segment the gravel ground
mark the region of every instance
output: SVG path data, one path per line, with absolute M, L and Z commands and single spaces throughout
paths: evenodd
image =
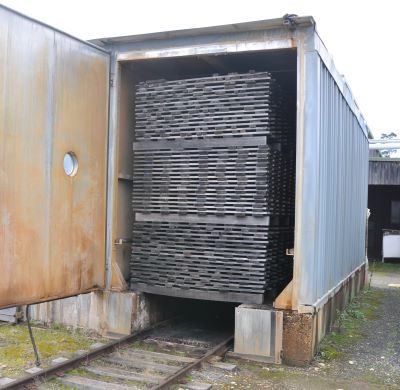
M 322 349 L 328 345 L 332 356 L 327 356 L 318 355 L 312 365 L 306 368 L 297 368 L 284 366 L 264 365 L 229 359 L 229 363 L 234 363 L 238 366 L 235 372 L 222 372 L 210 366 L 206 366 L 201 370 L 193 373 L 191 377 L 196 381 L 212 383 L 212 389 L 217 390 L 237 389 L 244 390 L 267 389 L 302 389 L 307 390 L 334 389 L 339 390 L 400 389 L 400 288 L 391 287 L 387 284 L 400 284 L 400 267 L 387 266 L 390 272 L 385 272 L 385 267 L 381 267 L 373 272 L 370 291 L 361 295 L 358 301 L 350 307 L 350 313 L 344 322 L 342 332 L 338 335 L 334 334 L 327 337 L 323 344 Z
M 298 368 L 281 365 L 266 365 L 231 359 L 226 360 L 237 365 L 234 371 L 225 371 L 207 364 L 200 370 L 192 372 L 187 381 L 206 382 L 212 384 L 212 390 L 226 390 L 236 389 L 240 390 L 275 389 L 290 390 L 294 389 L 315 390 L 332 389 L 341 390 L 400 389 L 400 288 L 388 285 L 400 286 L 400 266 L 380 265 L 370 268 L 373 272 L 370 290 L 364 292 L 350 304 L 342 321 L 340 329 L 326 337 L 321 346 L 321 352 L 308 368 Z M 11 374 L 10 369 L 22 370 L 25 365 L 20 365 L 13 354 L 15 362 L 8 361 L 4 365 L 7 354 L 0 355 L 0 374 Z M 69 343 L 82 345 L 82 338 L 70 341 L 64 332 L 60 332 L 55 351 L 49 351 L 49 356 L 61 349 L 66 351 Z M 42 340 L 44 344 L 54 347 L 55 337 L 52 333 L 50 340 Z M 16 337 L 0 337 L 0 342 L 5 342 Z M 29 345 L 28 340 L 20 340 L 18 346 Z M 21 327 L 14 328 L 7 326 L 3 330 L 15 331 Z M 6 352 L 4 344 L 0 350 Z M 45 346 L 41 346 L 42 352 Z M 20 353 L 28 353 L 28 350 Z
M 377 309 L 375 319 L 366 321 L 361 325 L 360 330 L 363 335 L 363 339 L 351 345 L 342 347 L 341 351 L 343 355 L 329 363 L 326 369 L 328 375 L 334 377 L 338 377 L 350 380 L 364 381 L 368 383 L 391 385 L 400 389 L 400 289 L 393 288 L 391 289 L 386 288 L 381 290 L 383 294 L 381 303 Z M 378 289 L 376 286 L 372 289 Z

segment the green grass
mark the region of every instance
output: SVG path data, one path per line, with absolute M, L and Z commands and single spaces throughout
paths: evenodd
M 319 354 L 323 359 L 328 360 L 336 359 L 342 357 L 348 347 L 361 340 L 365 337 L 364 332 L 366 322 L 376 318 L 376 310 L 383 298 L 384 294 L 382 291 L 365 289 L 349 303 L 345 311 L 339 315 L 336 324 L 336 330 L 327 335 L 321 344 Z
M 400 273 L 400 263 L 383 263 L 380 261 L 371 261 L 369 265 L 369 272 L 372 273 L 376 272 L 385 273 Z
M 3 376 L 15 377 L 24 375 L 24 369 L 35 366 L 35 361 L 32 346 L 29 337 L 28 329 L 26 324 L 20 324 L 16 325 L 4 325 L 0 326 L 0 365 L 7 366 L 0 371 Z M 63 356 L 67 357 L 77 350 L 82 349 L 88 349 L 91 344 L 99 340 L 88 337 L 80 331 L 70 331 L 61 326 L 48 328 L 33 326 L 33 332 L 40 357 L 44 366 L 48 365 L 50 360 L 59 356 Z
M 260 379 L 281 380 L 294 377 L 298 376 L 295 373 L 283 370 L 283 367 L 278 366 L 278 367 L 272 364 L 265 365 L 261 363 L 254 362 L 250 362 L 238 360 L 228 360 L 226 361 L 236 364 L 241 370 L 245 369 L 252 372 L 254 374 Z

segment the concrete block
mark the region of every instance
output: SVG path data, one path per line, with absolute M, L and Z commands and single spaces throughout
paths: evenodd
M 31 319 L 47 324 L 56 323 L 75 328 L 81 328 L 89 330 L 93 330 L 103 335 L 108 334 L 129 335 L 135 330 L 143 329 L 160 320 L 164 319 L 163 314 L 162 305 L 155 299 L 144 294 L 132 292 L 99 291 L 83 294 L 77 296 L 31 306 Z
M 235 309 L 235 330 L 234 353 L 248 359 L 257 358 L 255 359 L 273 363 L 281 363 L 283 316 L 282 311 L 277 311 L 266 305 L 248 305 L 242 304 Z
M 4 386 L 12 383 L 16 380 L 14 379 L 12 379 L 7 377 L 3 377 L 1 378 L 0 379 L 0 386 Z
M 78 350 L 74 352 L 74 356 L 78 357 L 81 356 L 88 354 L 90 352 L 87 350 Z
M 149 384 L 153 384 L 155 385 L 159 383 L 163 380 L 163 377 L 145 372 L 145 371 L 140 373 L 138 372 L 123 369 L 110 366 L 107 367 L 103 366 L 86 366 L 85 370 L 99 376 L 105 376 L 122 380 L 128 380 L 140 382 L 145 382 Z
M 51 365 L 55 366 L 56 365 L 61 364 L 59 363 L 63 363 L 69 360 L 70 359 L 68 359 L 64 357 L 61 357 L 51 360 Z
M 208 390 L 212 389 L 212 385 L 211 384 L 195 382 L 190 382 L 192 383 L 181 384 L 177 386 L 180 388 L 182 388 L 186 390 Z
M 105 344 L 100 342 L 96 342 L 98 343 L 95 343 L 89 346 L 91 347 L 88 347 L 92 350 L 95 350 L 100 348 L 104 346 Z
M 220 369 L 228 371 L 232 371 L 236 370 L 237 366 L 236 365 L 222 362 L 214 362 L 216 363 L 212 363 L 212 366 Z
M 31 367 L 33 368 L 26 369 L 25 372 L 29 374 L 36 374 L 42 371 L 43 371 L 43 369 L 39 367 Z
M 82 377 L 76 376 L 68 375 L 59 379 L 62 383 L 70 388 L 78 389 L 91 390 L 132 390 L 132 386 L 128 386 L 120 384 L 99 381 L 99 380 L 90 379 L 86 377 Z

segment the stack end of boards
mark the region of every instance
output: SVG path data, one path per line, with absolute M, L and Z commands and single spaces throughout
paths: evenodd
M 133 290 L 180 297 L 248 303 L 263 303 L 265 295 L 279 292 L 292 277 L 292 264 L 285 251 L 293 246 L 294 188 L 295 147 L 294 142 L 295 125 L 287 94 L 270 72 L 250 72 L 170 81 L 162 80 L 140 82 L 135 87 L 135 118 L 133 182 L 133 207 L 135 215 L 130 273 L 130 283 Z

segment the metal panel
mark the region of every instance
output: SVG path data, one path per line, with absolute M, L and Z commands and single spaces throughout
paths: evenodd
M 382 262 L 384 262 L 385 258 L 400 258 L 400 231 L 398 230 L 384 230 L 383 234 L 382 243 Z
M 192 30 L 186 30 L 176 33 L 166 32 L 156 36 L 152 34 L 146 34 L 139 37 L 107 38 L 91 40 L 91 42 L 107 48 L 112 48 L 119 62 L 144 59 L 205 55 L 206 54 L 222 54 L 271 50 L 287 49 L 296 47 L 294 36 L 297 32 L 287 27 L 282 28 L 282 19 L 274 21 L 274 25 L 266 26 L 264 31 L 260 26 L 255 30 L 239 27 L 243 24 L 236 24 L 226 32 L 219 31 L 218 27 L 200 29 L 202 33 L 198 34 L 192 33 Z M 313 23 L 312 19 L 304 20 L 304 25 L 308 26 Z
M 400 185 L 400 161 L 396 161 L 380 160 L 373 161 L 369 160 L 369 174 L 368 185 Z
M 235 326 L 234 353 L 246 358 L 273 363 L 281 363 L 283 323 L 283 312 L 272 310 L 270 307 L 261 305 L 242 305 L 235 308 Z
M 0 286 L 0 307 L 36 302 L 80 293 L 104 285 L 106 160 L 107 148 L 109 56 L 104 52 L 69 36 L 0 6 L 0 189 L 0 256 L 2 275 Z M 77 174 L 72 177 L 66 175 L 63 168 L 64 154 L 72 151 L 76 156 L 79 164 Z
M 299 203 L 296 212 L 295 262 L 300 262 L 300 266 L 295 268 L 296 292 L 299 306 L 312 306 L 365 261 L 365 228 L 367 201 L 368 140 L 356 114 L 349 105 L 331 74 L 316 51 L 305 52 L 305 95 L 303 153 L 298 153 L 302 168 L 302 173 L 298 178 L 301 182 L 300 191 L 297 195 Z
M 20 307 L 12 307 L 6 309 L 0 310 L 0 321 L 5 322 L 16 324 L 18 321 L 20 319 L 24 316 Z

